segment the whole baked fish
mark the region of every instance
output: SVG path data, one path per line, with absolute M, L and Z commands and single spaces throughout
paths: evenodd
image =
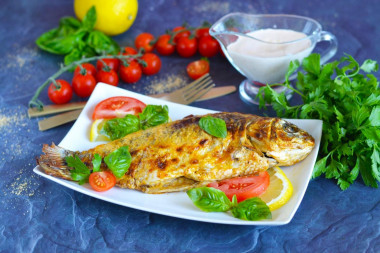
M 200 128 L 198 122 L 204 116 L 189 116 L 182 119 L 130 134 L 122 138 L 83 152 L 77 152 L 69 151 L 54 145 L 50 146 L 45 144 L 42 149 L 45 154 L 36 159 L 38 163 L 47 174 L 65 179 L 71 180 L 70 170 L 65 161 L 64 157 L 77 155 L 91 169 L 93 155 L 97 153 L 102 157 L 123 146 L 128 146 L 132 157 L 131 165 L 125 175 L 118 179 L 116 185 L 123 188 L 135 189 L 148 193 L 160 193 L 185 190 L 206 185 L 211 182 L 241 176 L 251 175 L 265 170 L 276 165 L 285 166 L 294 164 L 302 160 L 310 153 L 314 146 L 314 138 L 293 124 L 278 118 L 261 117 L 253 115 L 223 112 L 208 115 L 218 118 L 223 119 L 226 123 L 228 133 L 226 138 L 218 138 L 210 135 Z M 107 170 L 106 164 L 101 165 L 102 170 Z

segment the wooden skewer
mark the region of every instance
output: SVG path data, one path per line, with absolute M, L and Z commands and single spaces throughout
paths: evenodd
M 36 108 L 29 108 L 28 110 L 28 114 L 29 118 L 57 113 L 68 111 L 76 110 L 79 109 L 83 109 L 86 104 L 86 102 L 75 102 L 73 103 L 66 104 L 60 105 L 50 105 L 44 106 L 42 111 L 40 111 Z
M 49 129 L 63 124 L 66 123 L 76 120 L 79 116 L 82 110 L 83 109 L 79 109 L 77 110 L 76 110 L 64 113 L 42 120 L 38 122 L 40 132 L 41 131 L 47 130 Z

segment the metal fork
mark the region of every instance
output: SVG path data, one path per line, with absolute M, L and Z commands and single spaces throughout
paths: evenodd
M 170 93 L 163 94 L 151 95 L 149 96 L 177 103 L 184 104 L 189 104 L 196 100 L 200 98 L 205 94 L 212 88 L 215 86 L 208 73 L 182 88 L 177 90 Z

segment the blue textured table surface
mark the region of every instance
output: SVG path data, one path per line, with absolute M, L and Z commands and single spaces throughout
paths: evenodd
M 37 119 L 27 119 L 27 104 L 37 87 L 49 76 L 57 71 L 62 58 L 39 50 L 33 42 L 40 34 L 56 26 L 61 16 L 74 15 L 72 1 L 20 1 L 2 0 L 0 4 L 0 148 L 1 152 L 0 169 L 0 252 L 147 252 L 249 252 L 253 251 L 278 252 L 380 252 L 380 190 L 367 187 L 359 180 L 346 191 L 341 191 L 334 181 L 321 178 L 311 181 L 301 205 L 290 224 L 276 227 L 252 226 L 234 226 L 204 223 L 163 216 L 120 206 L 95 199 L 69 189 L 35 175 L 32 170 L 35 165 L 35 157 L 40 156 L 42 143 L 59 143 L 73 124 L 69 124 L 44 132 L 38 130 Z M 225 14 L 236 11 L 252 13 L 287 13 L 312 17 L 320 22 L 324 29 L 335 34 L 339 41 L 339 49 L 335 59 L 348 52 L 361 62 L 368 58 L 380 60 L 380 5 L 378 0 L 314 1 L 289 0 L 227 1 L 158 1 L 140 0 L 137 19 L 129 31 L 114 38 L 120 45 L 132 45 L 137 33 L 148 32 L 159 35 L 169 28 L 180 25 L 186 20 L 195 27 L 205 20 L 213 22 Z M 200 56 L 188 59 L 171 56 L 162 57 L 164 64 L 159 74 L 153 77 L 145 77 L 136 85 L 130 86 L 121 84 L 123 88 L 147 94 L 155 83 L 163 83 L 179 77 L 185 82 L 189 81 L 185 71 L 186 64 Z M 235 111 L 274 116 L 273 110 L 266 111 L 244 104 L 236 93 L 224 97 L 192 104 L 197 107 L 225 111 Z M 226 60 L 219 56 L 211 60 L 211 75 L 218 86 L 239 84 L 244 78 L 230 66 Z M 41 99 L 48 102 L 45 91 Z M 300 102 L 294 97 L 292 103 Z

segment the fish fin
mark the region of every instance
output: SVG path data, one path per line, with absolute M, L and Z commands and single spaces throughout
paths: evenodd
M 57 147 L 54 143 L 50 146 L 44 143 L 42 150 L 45 154 L 40 156 L 37 160 L 37 164 L 40 165 L 46 174 L 65 179 L 72 180 L 70 170 L 67 166 L 65 159 L 66 156 L 72 156 L 74 152 L 66 150 L 58 146 Z

